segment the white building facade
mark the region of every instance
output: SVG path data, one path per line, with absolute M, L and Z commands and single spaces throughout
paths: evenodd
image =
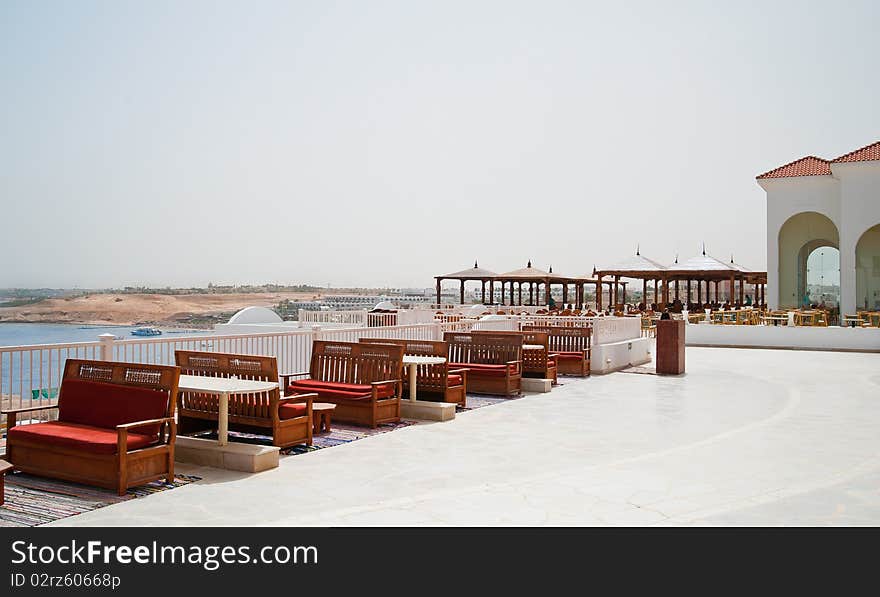
M 831 160 L 810 156 L 802 158 L 758 176 L 756 181 L 767 193 L 767 244 L 768 306 L 775 309 L 801 306 L 804 301 L 807 259 L 814 250 L 826 246 L 838 249 L 840 257 L 840 314 L 852 314 L 859 310 L 880 310 L 880 141 Z

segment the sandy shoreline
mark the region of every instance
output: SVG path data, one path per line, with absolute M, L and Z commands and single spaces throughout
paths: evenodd
M 14 307 L 0 307 L 0 323 L 72 323 L 84 325 L 128 325 L 151 324 L 169 327 L 209 328 L 215 323 L 225 320 L 240 309 L 249 306 L 272 307 L 285 300 L 312 300 L 316 293 L 279 292 L 275 293 L 207 294 L 168 295 L 156 294 L 96 294 L 77 297 L 47 299 L 36 303 Z

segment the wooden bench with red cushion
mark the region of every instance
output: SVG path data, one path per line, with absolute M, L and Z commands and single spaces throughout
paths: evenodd
M 335 420 L 376 428 L 381 423 L 396 422 L 400 420 L 400 400 L 402 389 L 403 346 L 388 344 L 368 344 L 326 341 L 314 341 L 313 345 L 309 372 L 281 376 L 287 395 L 293 396 L 314 392 L 321 401 L 338 405 L 333 414 Z
M 566 326 L 522 325 L 523 332 L 543 332 L 548 334 L 549 350 L 556 355 L 558 374 L 585 376 L 590 376 L 590 364 L 592 327 L 588 325 L 575 327 Z
M 174 443 L 176 431 L 174 413 L 179 375 L 178 367 L 69 359 L 65 363 L 57 404 L 34 406 L 4 411 L 7 416 L 7 460 L 19 471 L 112 489 L 123 495 L 128 488 L 164 478 L 170 483 L 174 477 Z M 58 409 L 58 420 L 18 425 L 18 415 L 52 409 Z
M 444 333 L 444 340 L 449 344 L 449 367 L 453 369 L 467 369 L 468 391 L 475 393 L 510 396 L 521 393 L 523 334 L 518 332 L 475 331 L 470 333 L 448 332 Z
M 228 402 L 228 422 L 230 430 L 271 436 L 273 445 L 282 448 L 303 444 L 311 445 L 313 440 L 312 403 L 317 394 L 309 393 L 293 398 L 281 398 L 280 387 L 267 392 L 231 395 Z M 177 350 L 175 354 L 175 359 L 183 374 L 227 378 L 234 376 L 244 379 L 278 383 L 279 379 L 276 357 L 266 356 Z M 182 390 L 179 396 L 178 416 L 179 434 L 187 434 L 216 429 L 219 416 L 217 396 Z
M 417 369 L 417 387 L 420 395 L 426 394 L 430 397 L 439 396 L 442 401 L 466 406 L 467 369 L 450 369 L 449 360 L 449 346 L 447 342 L 440 341 L 373 338 L 361 338 L 360 343 L 397 344 L 403 346 L 405 355 L 441 357 L 447 360 L 441 364 L 418 364 Z M 405 370 L 404 375 L 404 392 L 408 391 L 409 375 Z

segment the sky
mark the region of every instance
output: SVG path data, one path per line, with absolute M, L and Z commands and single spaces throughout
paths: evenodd
M 765 196 L 754 176 L 807 154 L 832 158 L 880 139 L 880 57 L 873 42 L 880 17 L 879 2 L 622 2 L 477 0 L 170 2 L 4 0 L 0 10 L 0 287 L 108 287 L 266 283 L 385 287 L 431 287 L 433 276 L 478 264 L 497 273 L 533 265 L 576 276 L 624 260 L 635 251 L 665 264 L 706 251 L 754 269 L 766 268 Z

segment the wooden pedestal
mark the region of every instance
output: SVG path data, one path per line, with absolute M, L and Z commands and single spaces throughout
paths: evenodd
M 656 330 L 656 373 L 661 374 L 683 374 L 685 370 L 685 322 L 681 320 L 658 320 Z

